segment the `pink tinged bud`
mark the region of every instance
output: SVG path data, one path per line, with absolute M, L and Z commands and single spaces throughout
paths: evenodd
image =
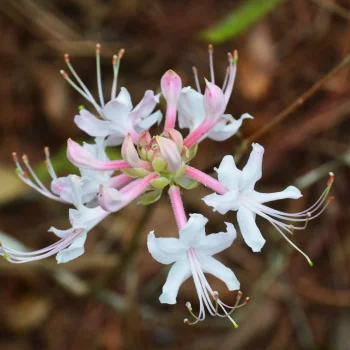
M 135 147 L 131 136 L 127 135 L 124 140 L 122 146 L 122 151 L 121 149 L 123 161 L 124 160 L 134 168 L 143 168 L 151 170 L 151 164 L 148 162 L 141 160 Z
M 168 129 L 164 135 L 167 138 L 173 141 L 176 145 L 179 152 L 181 153 L 183 148 L 183 138 L 180 132 L 175 129 Z
M 206 86 L 203 103 L 206 114 L 205 120 L 214 124 L 218 119 L 224 112 L 226 106 L 223 92 L 218 86 L 206 80 Z
M 161 79 L 161 87 L 162 93 L 168 105 L 175 107 L 176 107 L 177 103 L 178 100 L 181 92 L 182 86 L 181 78 L 173 71 L 172 70 L 168 70 L 163 76 Z
M 176 172 L 181 168 L 182 164 L 181 156 L 176 145 L 172 140 L 162 137 L 157 137 L 157 141 L 159 146 L 161 156 L 163 160 L 167 162 L 168 166 L 168 171 L 172 172 Z
M 151 141 L 152 138 L 148 130 L 146 130 L 141 133 L 138 140 L 138 145 L 143 148 L 147 146 L 148 146 Z

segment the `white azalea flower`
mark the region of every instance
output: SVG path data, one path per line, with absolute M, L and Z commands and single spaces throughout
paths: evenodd
M 97 43 L 96 48 L 97 78 L 98 91 L 100 103 L 98 103 L 78 75 L 70 62 L 68 54 L 64 55 L 65 61 L 70 71 L 78 84 L 73 81 L 65 71 L 61 70 L 62 77 L 87 100 L 94 106 L 101 120 L 85 109 L 81 110 L 79 115 L 76 115 L 74 120 L 77 126 L 91 136 L 96 137 L 107 137 L 108 146 L 121 145 L 125 136 L 129 134 L 132 136 L 134 143 L 137 143 L 139 133 L 148 129 L 156 123 L 161 121 L 162 115 L 160 111 L 151 114 L 156 105 L 159 101 L 160 94 L 154 95 L 153 91 L 147 90 L 143 98 L 137 106 L 133 108 L 130 95 L 126 88 L 122 87 L 118 96 L 116 96 L 118 75 L 121 60 L 124 54 L 124 49 L 119 50 L 118 55 L 114 55 L 112 60 L 113 68 L 113 81 L 110 101 L 105 104 L 102 86 L 100 63 L 100 54 L 101 46 Z
M 190 87 L 186 87 L 182 89 L 178 103 L 178 112 L 179 128 L 186 128 L 190 129 L 190 133 L 196 129 L 204 122 L 206 113 L 203 104 L 204 96 Z M 254 119 L 249 113 L 244 113 L 237 121 L 229 114 L 223 114 L 210 131 L 202 140 L 207 137 L 216 141 L 222 141 L 226 140 L 235 134 L 241 126 L 244 119 Z
M 89 208 L 83 205 L 82 198 L 83 194 L 82 189 L 83 184 L 82 179 L 75 175 L 70 175 L 68 178 L 71 183 L 72 194 L 71 195 L 72 202 L 77 209 L 69 209 L 69 217 L 72 227 L 66 230 L 59 230 L 53 227 L 49 228 L 49 232 L 52 232 L 61 239 L 53 244 L 45 248 L 31 252 L 21 252 L 4 245 L 0 245 L 0 254 L 9 261 L 13 263 L 23 263 L 38 260 L 57 254 L 56 257 L 58 263 L 64 263 L 76 258 L 84 253 L 84 246 L 88 231 L 90 230 L 102 220 L 109 215 L 109 212 L 104 211 L 101 207 Z
M 281 199 L 299 199 L 302 195 L 300 190 L 294 186 L 290 186 L 281 192 L 269 193 L 261 193 L 254 190 L 256 182 L 262 177 L 262 161 L 264 152 L 264 148 L 260 145 L 256 143 L 252 145 L 253 149 L 246 165 L 242 171 L 237 168 L 232 156 L 225 156 L 217 170 L 219 182 L 226 187 L 227 192 L 221 195 L 214 193 L 203 198 L 206 204 L 212 207 L 214 211 L 225 214 L 230 210 L 239 212 L 237 214 L 238 223 L 243 237 L 248 246 L 255 252 L 259 252 L 266 242 L 255 222 L 256 214 L 268 220 L 287 240 L 291 244 L 306 257 L 311 266 L 312 263 L 305 253 L 295 246 L 286 236 L 282 230 L 292 234 L 295 229 L 304 229 L 308 221 L 317 217 L 326 207 L 333 197 L 329 198 L 324 207 L 322 205 L 326 199 L 332 183 L 334 175 L 331 173 L 331 178 L 326 189 L 317 202 L 311 207 L 303 212 L 291 214 L 281 212 L 264 205 L 264 203 Z M 283 221 L 304 222 L 304 226 L 296 227 L 286 223 Z
M 192 275 L 197 292 L 200 304 L 200 310 L 196 322 L 204 320 L 205 316 L 205 306 L 211 315 L 229 316 L 225 309 L 226 305 L 221 302 L 218 298 L 218 293 L 212 290 L 203 273 L 209 273 L 215 276 L 224 282 L 229 290 L 238 290 L 240 286 L 239 282 L 234 274 L 231 270 L 215 259 L 212 256 L 231 246 L 236 236 L 236 232 L 232 224 L 226 222 L 227 232 L 222 232 L 206 236 L 205 231 L 205 226 L 208 220 L 203 216 L 199 214 L 192 214 L 189 220 L 179 232 L 179 238 L 156 238 L 153 231 L 149 233 L 147 243 L 149 251 L 155 260 L 163 264 L 170 264 L 174 263 L 170 270 L 160 298 L 160 303 L 175 304 L 178 291 L 182 283 Z M 212 299 L 223 309 L 224 313 L 223 315 L 217 311 L 217 307 L 213 305 Z M 192 315 L 192 309 L 188 303 L 187 305 Z

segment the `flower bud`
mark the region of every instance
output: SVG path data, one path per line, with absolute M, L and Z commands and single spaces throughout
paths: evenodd
M 151 136 L 148 130 L 144 130 L 140 135 L 138 141 L 138 146 L 143 148 L 149 144 L 151 140 Z
M 166 161 L 168 164 L 168 171 L 173 172 L 177 172 L 181 167 L 182 163 L 181 156 L 179 152 L 175 143 L 171 140 L 163 137 L 157 136 L 156 138 L 159 146 L 160 152 L 162 159 Z
M 162 93 L 168 105 L 175 106 L 176 106 L 181 92 L 182 84 L 181 79 L 174 71 L 170 70 L 169 70 L 162 76 L 161 81 L 161 87 Z
M 175 129 L 167 129 L 163 136 L 173 141 L 176 145 L 179 152 L 180 153 L 182 152 L 183 146 L 183 138 L 180 132 Z
M 139 163 L 140 159 L 136 149 L 135 148 L 131 135 L 127 135 L 124 140 L 122 146 L 121 151 L 123 160 L 127 162 L 134 168 L 140 167 Z
M 206 80 L 206 86 L 203 103 L 206 114 L 206 120 L 215 123 L 220 116 L 224 113 L 226 107 L 225 102 L 224 95 L 222 91 L 219 87 L 212 83 Z

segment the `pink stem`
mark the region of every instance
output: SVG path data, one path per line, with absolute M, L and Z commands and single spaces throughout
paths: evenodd
M 177 111 L 176 106 L 174 106 L 168 105 L 167 107 L 165 125 L 164 130 L 171 129 L 175 128 L 176 116 Z
M 180 230 L 186 225 L 187 221 L 187 220 L 179 188 L 174 185 L 170 187 L 169 191 L 169 195 L 171 202 L 178 228 Z
M 131 182 L 135 180 L 135 179 L 131 177 L 124 174 L 120 174 L 122 175 L 115 176 L 110 178 L 107 184 L 108 184 L 108 186 L 118 189 L 122 188 L 123 187 Z
M 104 161 L 100 161 L 96 160 L 96 161 L 90 164 L 83 164 L 79 162 L 74 162 L 71 160 L 72 163 L 78 167 L 88 169 L 100 171 L 118 170 L 122 169 L 131 168 L 131 167 L 126 161 L 122 160 Z
M 188 166 L 186 166 L 185 174 L 199 182 L 208 187 L 217 193 L 222 195 L 223 194 L 227 193 L 229 191 L 222 185 L 221 185 L 219 181 L 199 170 L 195 168 Z
M 206 133 L 208 133 L 213 126 L 213 123 L 209 121 L 204 121 L 201 125 L 186 137 L 184 141 L 184 146 L 186 146 L 188 148 L 199 141 Z

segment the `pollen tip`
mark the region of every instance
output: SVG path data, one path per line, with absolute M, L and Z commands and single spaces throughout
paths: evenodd
M 116 65 L 117 63 L 118 56 L 117 55 L 113 55 L 112 62 L 113 65 Z
M 186 302 L 185 307 L 186 305 L 186 308 L 190 311 L 192 311 L 192 307 L 190 302 Z
M 327 184 L 327 186 L 333 185 L 332 184 L 334 181 L 334 173 L 332 172 L 329 173 L 329 178 Z
M 49 164 L 47 160 L 45 160 L 44 163 L 46 168 L 49 168 Z
M 232 59 L 232 54 L 233 53 L 229 52 L 227 54 L 229 61 L 233 60 Z
M 336 197 L 332 196 L 328 198 L 328 201 L 329 203 L 333 201 L 335 198 Z
M 24 171 L 23 173 L 23 177 L 27 179 L 30 177 L 28 175 L 27 172 Z
M 184 323 L 190 325 L 190 321 L 186 318 L 184 319 Z
M 63 70 L 60 70 L 60 74 L 62 75 L 64 79 L 67 79 L 68 78 L 68 74 Z
M 238 291 L 238 296 L 241 297 L 242 297 L 243 294 L 242 291 Z
M 17 153 L 16 152 L 12 152 L 12 157 L 14 162 L 17 162 L 18 160 Z
M 311 260 L 308 261 L 310 266 L 311 267 L 315 266 L 314 265 L 312 261 Z
M 23 162 L 28 163 L 29 161 L 29 159 L 27 155 L 25 154 L 23 154 L 22 157 Z
M 198 73 L 198 68 L 197 70 L 196 66 L 193 66 L 192 68 L 193 74 L 197 75 Z
M 69 62 L 69 56 L 66 52 L 66 54 L 64 54 L 64 58 L 65 62 Z
M 100 53 L 101 49 L 101 45 L 98 43 L 96 45 L 96 53 Z
M 118 53 L 118 57 L 121 59 L 123 56 L 125 52 L 125 49 L 123 48 L 119 50 Z
M 312 214 L 311 212 L 307 212 L 306 216 L 309 218 L 313 215 Z
M 250 297 L 246 297 L 245 299 L 245 303 L 249 303 L 250 301 Z
M 213 49 L 213 45 L 211 44 L 209 44 L 208 46 L 208 50 L 211 54 L 214 50 Z
M 44 152 L 46 157 L 50 157 L 50 154 L 49 147 L 47 146 L 44 147 Z

